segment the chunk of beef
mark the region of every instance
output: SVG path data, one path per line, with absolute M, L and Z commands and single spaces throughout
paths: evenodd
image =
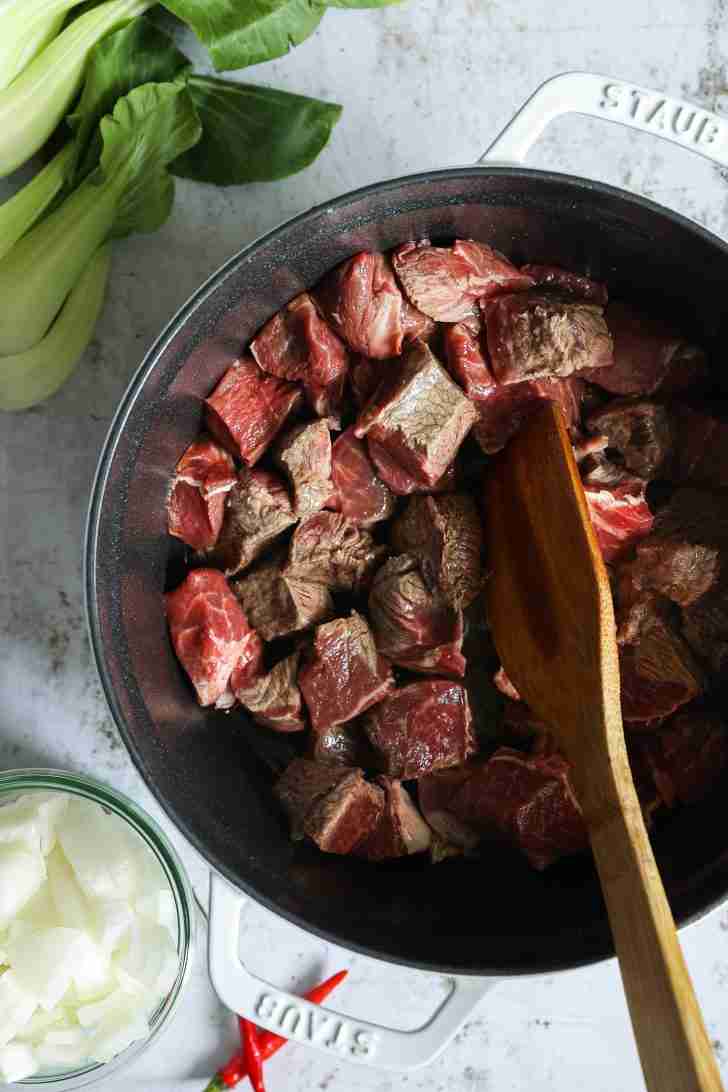
M 364 407 L 374 393 L 385 373 L 383 369 L 388 365 L 361 355 L 357 355 L 352 358 L 349 373 L 349 382 L 355 405 L 360 410 Z
M 607 484 L 602 473 L 593 473 L 585 477 L 583 484 L 590 517 L 604 561 L 609 564 L 617 562 L 631 552 L 635 545 L 651 531 L 653 524 L 653 516 L 646 499 L 646 481 L 621 472 L 612 476 L 612 481 Z
M 611 365 L 612 343 L 600 306 L 541 289 L 503 296 L 483 304 L 491 369 L 499 383 L 510 383 L 543 378 L 565 378 L 584 369 Z
M 465 672 L 466 663 L 462 653 L 463 625 L 462 612 L 454 610 L 436 588 L 433 592 L 426 586 L 416 559 L 407 554 L 389 559 L 378 571 L 369 596 L 370 619 L 379 651 L 395 664 L 425 673 L 440 673 L 462 677 Z
M 468 494 L 448 494 L 436 497 L 412 497 L 402 515 L 393 523 L 391 535 L 393 547 L 399 552 L 412 554 L 419 559 L 425 579 L 431 587 L 437 586 L 448 603 L 457 609 L 467 607 L 479 593 L 483 579 L 482 560 L 482 526 L 476 504 Z
M 391 491 L 378 475 L 364 443 L 355 437 L 353 428 L 349 428 L 335 441 L 332 451 L 332 477 L 335 493 L 333 500 L 329 506 L 338 510 L 350 521 L 360 526 L 369 526 L 392 516 L 396 501 Z
M 339 618 L 317 627 L 311 656 L 299 673 L 299 682 L 311 719 L 314 730 L 318 732 L 349 721 L 382 700 L 395 687 L 390 665 L 378 652 L 373 635 L 365 619 L 354 610 L 348 618 Z
M 376 569 L 388 552 L 387 546 L 375 544 L 370 533 L 354 524 L 340 513 L 323 511 L 304 518 L 295 530 L 290 546 L 287 574 L 296 578 L 322 584 L 335 591 L 357 591 L 368 585 Z
M 412 305 L 408 299 L 403 296 L 402 321 L 405 341 L 418 340 L 426 342 L 432 337 L 437 328 L 436 322 Z
M 385 802 L 382 814 L 375 828 L 365 841 L 357 846 L 356 853 L 370 861 L 379 861 L 395 859 L 423 852 L 429 849 L 432 839 L 431 831 L 419 812 L 410 795 L 398 780 L 381 777 L 378 782 L 384 792 Z
M 434 247 L 426 240 L 419 243 L 406 243 L 395 250 L 392 258 L 395 270 L 409 300 L 423 313 L 440 322 L 458 322 L 473 312 L 477 300 L 501 292 L 511 292 L 530 287 L 533 283 L 530 277 L 520 272 L 503 255 L 484 244 L 470 240 L 457 240 L 452 247 Z
M 715 488 L 728 488 L 728 424 L 681 405 L 673 405 L 671 409 L 676 436 L 673 475 L 675 480 Z
M 480 399 L 477 404 L 479 418 L 473 427 L 473 435 L 485 454 L 493 454 L 501 450 L 533 412 L 546 400 L 553 401 L 561 406 L 570 432 L 575 437 L 580 419 L 582 394 L 585 386 L 577 377 L 564 380 L 540 380 L 517 383 L 498 384 L 492 387 L 488 396 Z
M 253 716 L 254 721 L 279 732 L 293 732 L 305 729 L 305 722 L 301 694 L 297 683 L 300 649 L 273 666 L 270 672 L 251 677 L 250 672 L 234 670 L 231 679 L 231 687 L 236 698 Z
M 250 622 L 265 641 L 270 641 L 282 636 L 301 631 L 332 617 L 335 613 L 332 599 L 327 587 L 321 584 L 299 579 L 284 569 L 285 555 L 280 551 L 263 562 L 247 575 L 234 581 L 232 587 Z
M 705 797 L 717 784 L 728 765 L 728 732 L 719 717 L 714 713 L 691 710 L 677 715 L 653 733 L 639 737 L 634 746 L 650 770 L 661 799 L 667 807 L 673 807 L 676 803 L 691 804 Z
M 324 765 L 307 758 L 295 758 L 288 765 L 275 784 L 273 792 L 284 809 L 290 821 L 292 837 L 297 840 L 303 837 L 304 825 L 307 815 L 317 801 L 325 796 L 348 776 L 349 770 L 336 766 Z
M 337 418 L 341 409 L 349 355 L 343 342 L 320 316 L 311 297 L 305 292 L 294 299 L 271 319 L 251 343 L 250 350 L 262 371 L 279 378 L 302 383 L 309 404 L 318 416 Z
M 296 521 L 286 487 L 277 475 L 261 468 L 250 470 L 244 469 L 227 497 L 223 526 L 216 547 L 208 556 L 210 563 L 223 569 L 228 576 L 241 571 L 265 551 L 268 546 Z
M 374 359 L 384 359 L 401 354 L 405 333 L 403 318 L 403 298 L 394 276 L 389 257 L 381 253 L 362 252 L 346 261 L 324 279 L 316 290 L 316 297 L 323 312 L 352 351 Z
M 448 375 L 427 346 L 416 341 L 407 351 L 402 360 L 381 384 L 356 423 L 355 434 L 360 439 L 365 435 L 381 444 L 392 458 L 423 484 L 434 486 L 453 461 L 461 444 L 477 417 L 477 410 Z
M 234 463 L 230 455 L 210 438 L 203 436 L 188 447 L 177 465 L 167 506 L 169 534 L 177 537 L 196 550 L 207 550 L 216 543 L 223 521 L 226 494 L 236 482 L 236 473 Z
M 228 708 L 234 700 L 229 685 L 231 674 L 238 663 L 260 663 L 261 643 L 256 631 L 251 628 L 240 605 L 230 589 L 222 573 L 214 569 L 200 568 L 190 572 L 182 584 L 165 596 L 167 617 L 173 646 L 178 658 L 194 685 L 200 705 Z
M 627 469 L 645 480 L 667 475 L 672 457 L 675 438 L 674 424 L 670 412 L 666 407 L 647 400 L 617 399 L 592 413 L 586 418 L 586 427 L 591 433 L 608 436 L 609 448 L 618 451 Z
M 222 445 L 249 466 L 253 466 L 263 454 L 290 414 L 301 403 L 301 392 L 298 386 L 264 374 L 251 357 L 244 357 L 228 370 L 206 401 L 206 420 L 209 430 Z
M 664 614 L 647 610 L 631 643 L 621 645 L 619 649 L 622 715 L 626 722 L 647 722 L 666 717 L 702 692 L 705 685 L 704 677 L 688 646 Z
M 384 792 L 380 787 L 366 782 L 360 768 L 346 772 L 345 777 L 325 795 L 318 798 L 308 813 L 304 822 L 304 832 L 322 851 L 341 855 L 353 852 L 372 835 L 380 823 L 385 804 Z
M 613 394 L 648 396 L 657 391 L 674 393 L 692 385 L 705 373 L 705 360 L 703 352 L 686 342 L 665 322 L 640 313 L 624 303 L 613 301 L 606 310 L 605 318 L 614 343 L 614 362 L 610 367 L 591 370 L 586 377 Z
M 495 387 L 495 380 L 490 369 L 481 339 L 481 332 L 472 330 L 472 324 L 463 323 L 446 326 L 443 337 L 445 356 L 449 372 L 470 399 L 475 401 L 486 400 L 493 394 Z
M 414 779 L 436 770 L 462 764 L 476 749 L 472 728 L 472 718 L 466 690 L 461 684 L 444 680 L 424 680 L 401 688 L 374 708 L 364 720 L 365 729 L 375 749 L 382 754 L 387 774 L 405 780 Z
M 284 470 L 293 488 L 294 510 L 299 518 L 320 510 L 328 503 L 334 493 L 334 485 L 332 479 L 332 449 L 331 438 L 327 421 L 320 420 L 296 426 L 281 437 L 277 443 L 274 452 L 275 462 Z
M 502 747 L 470 777 L 455 795 L 450 805 L 457 817 L 482 834 L 504 839 L 523 853 L 534 868 L 542 870 L 561 856 L 582 852 L 588 847 L 588 836 L 582 813 L 570 784 L 568 763 L 559 754 L 526 756 L 517 751 Z
M 311 734 L 310 753 L 317 762 L 369 769 L 377 769 L 377 757 L 363 729 L 361 722 L 357 719 L 317 731 L 313 730 Z
M 543 264 L 528 264 L 521 267 L 521 273 L 532 278 L 535 286 L 553 288 L 574 297 L 606 307 L 608 298 L 607 289 L 605 285 L 584 275 L 577 274 L 558 266 Z
M 417 784 L 418 801 L 421 811 L 430 827 L 447 843 L 466 849 L 472 849 L 479 841 L 478 833 L 457 817 L 451 809 L 451 802 L 461 787 L 473 773 L 473 766 L 462 765 L 435 771 L 420 778 Z
M 396 496 L 406 496 L 415 493 L 434 493 L 449 492 L 456 487 L 457 477 L 457 469 L 455 463 L 451 463 L 442 476 L 432 485 L 413 475 L 392 457 L 384 445 L 369 437 L 367 441 L 367 450 L 380 478 Z
M 682 611 L 682 632 L 691 649 L 717 679 L 721 679 L 728 668 L 728 581 L 724 577 L 708 593 Z

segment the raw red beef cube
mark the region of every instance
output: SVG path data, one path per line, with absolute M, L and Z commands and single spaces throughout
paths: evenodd
M 301 695 L 297 680 L 300 650 L 277 663 L 268 674 L 259 673 L 251 677 L 250 672 L 236 668 L 231 676 L 231 687 L 236 698 L 253 716 L 254 721 L 279 732 L 293 732 L 305 729 L 305 722 Z
M 361 355 L 357 355 L 352 358 L 349 374 L 349 382 L 356 407 L 361 410 L 366 404 L 374 393 L 381 380 L 386 373 L 386 365 Z
M 644 480 L 623 473 L 618 479 L 607 485 L 599 481 L 597 477 L 587 477 L 584 481 L 584 489 L 591 520 L 604 561 L 609 564 L 618 561 L 627 555 L 641 539 L 652 530 L 653 517 L 645 495 L 646 484 Z
M 531 287 L 533 282 L 529 276 L 521 272 L 501 254 L 484 244 L 470 240 L 457 240 L 452 247 L 434 247 L 426 240 L 419 243 L 407 243 L 396 249 L 393 255 L 394 268 L 408 298 L 419 310 L 439 322 L 459 322 L 472 313 L 478 300 L 502 292 L 512 292 Z
M 374 747 L 382 754 L 387 774 L 405 780 L 416 779 L 432 771 L 462 764 L 476 749 L 472 728 L 472 718 L 466 690 L 461 684 L 444 680 L 424 680 L 401 688 L 374 708 L 365 719 L 365 728 Z
M 470 765 L 462 765 L 435 771 L 420 778 L 417 783 L 417 790 L 419 806 L 430 827 L 447 843 L 466 849 L 472 849 L 479 841 L 479 834 L 474 829 L 457 817 L 451 809 L 451 802 L 461 788 L 473 774 L 475 768 Z
M 245 576 L 232 582 L 232 587 L 243 608 L 250 623 L 266 642 L 305 629 L 334 616 L 334 606 L 328 588 L 321 584 L 296 578 L 284 569 L 285 555 L 277 551 L 271 558 L 266 560 Z
M 699 801 L 715 787 L 728 765 L 728 732 L 719 717 L 712 712 L 688 711 L 674 717 L 655 732 L 639 737 L 634 746 L 638 749 L 650 770 L 661 799 L 668 808 L 678 803 L 689 804 Z
M 291 824 L 291 832 L 294 839 L 300 839 L 303 835 L 304 823 L 309 812 L 317 801 L 326 795 L 348 776 L 349 771 L 340 767 L 322 764 L 306 758 L 296 758 L 291 761 L 274 786 L 274 793 L 285 810 Z
M 178 658 L 194 685 L 201 706 L 229 707 L 233 699 L 228 685 L 233 670 L 241 661 L 259 663 L 261 654 L 260 638 L 250 626 L 238 601 L 230 589 L 224 576 L 218 570 L 201 568 L 191 571 L 178 588 L 165 596 L 167 617 L 173 645 Z
M 707 666 L 716 679 L 722 681 L 728 668 L 728 583 L 723 579 L 706 594 L 682 611 L 682 628 L 683 634 L 691 649 Z
M 405 341 L 418 339 L 427 342 L 437 330 L 437 325 L 435 321 L 412 305 L 408 299 L 403 296 L 402 321 Z
M 377 769 L 377 758 L 359 720 L 355 720 L 318 731 L 313 730 L 311 734 L 310 755 L 318 762 L 342 766 Z
M 556 289 L 583 300 L 595 303 L 601 306 L 606 306 L 608 298 L 607 289 L 605 285 L 586 276 L 575 273 L 558 266 L 543 264 L 527 264 L 521 268 L 521 273 L 530 276 L 536 286 L 544 286 Z
M 340 618 L 317 627 L 312 654 L 299 673 L 299 683 L 315 730 L 319 731 L 349 721 L 382 700 L 394 687 L 392 672 L 386 660 L 378 653 L 373 635 L 365 619 L 354 610 L 348 618 Z
M 533 412 L 546 400 L 554 401 L 561 406 L 570 432 L 574 438 L 580 421 L 581 405 L 585 384 L 578 377 L 562 380 L 541 380 L 495 385 L 479 399 L 477 405 L 479 417 L 473 427 L 473 435 L 485 454 L 494 454 L 501 450 Z
M 665 322 L 639 313 L 626 304 L 614 301 L 607 309 L 605 318 L 614 343 L 614 361 L 611 366 L 590 371 L 585 377 L 613 394 L 649 396 L 658 390 L 673 393 L 691 386 L 704 376 L 706 371 L 705 356 L 701 351 L 684 340 Z
M 545 378 L 565 378 L 584 369 L 610 366 L 612 359 L 612 341 L 600 306 L 571 298 L 562 294 L 537 289 L 487 300 L 483 307 L 491 369 L 498 383 L 510 383 Z
M 279 378 L 302 383 L 309 403 L 318 416 L 339 418 L 349 360 L 348 351 L 341 340 L 320 316 L 311 297 L 305 292 L 294 299 L 271 319 L 251 343 L 251 352 L 262 371 Z
M 393 546 L 398 552 L 412 554 L 419 559 L 425 579 L 431 587 L 438 587 L 449 604 L 457 609 L 466 608 L 479 593 L 483 583 L 482 554 L 483 540 L 481 520 L 475 503 L 469 494 L 447 494 L 436 497 L 412 497 L 402 515 L 393 524 L 391 538 Z
M 365 527 L 391 517 L 395 506 L 395 497 L 378 475 L 364 443 L 355 437 L 353 428 L 349 428 L 335 441 L 332 451 L 332 476 L 335 493 L 333 501 L 329 506 L 338 510 L 353 523 Z
M 411 670 L 429 674 L 444 674 L 463 677 L 467 662 L 462 654 L 463 624 L 462 612 L 453 609 L 438 590 L 430 590 L 424 582 L 417 559 L 406 554 L 388 560 L 377 572 L 369 597 L 370 618 L 379 651 L 392 662 Z
M 292 411 L 301 403 L 301 392 L 298 386 L 264 374 L 251 357 L 244 357 L 228 370 L 206 402 L 206 416 L 207 426 L 220 443 L 249 466 L 253 466 L 263 454 Z
M 287 574 L 302 580 L 322 584 L 335 591 L 359 591 L 368 584 L 374 572 L 388 552 L 387 546 L 376 545 L 370 533 L 336 512 L 323 511 L 304 518 L 295 530 L 290 546 Z
M 672 418 L 676 435 L 673 474 L 675 480 L 704 485 L 713 488 L 728 488 L 728 424 L 683 406 L 672 404 Z
M 332 447 L 328 421 L 319 420 L 296 426 L 281 436 L 274 449 L 274 459 L 287 475 L 292 486 L 295 512 L 299 518 L 320 510 L 329 502 L 334 492 L 332 477 Z
M 646 480 L 661 476 L 666 476 L 672 459 L 675 440 L 674 424 L 670 412 L 666 407 L 647 400 L 616 399 L 606 406 L 591 413 L 586 420 L 587 429 L 594 434 L 607 436 L 609 447 L 619 452 L 627 470 Z
M 401 354 L 405 333 L 403 318 L 403 298 L 395 279 L 389 257 L 381 253 L 362 252 L 352 257 L 325 278 L 316 291 L 317 299 L 323 312 L 346 343 L 353 351 L 375 359 L 384 359 Z
M 477 401 L 489 399 L 495 388 L 495 381 L 481 343 L 481 332 L 472 330 L 472 325 L 463 322 L 446 327 L 443 336 L 445 355 L 449 372 L 470 399 Z
M 379 825 L 384 809 L 384 794 L 381 788 L 365 781 L 361 769 L 347 771 L 343 779 L 313 805 L 304 822 L 304 832 L 322 851 L 341 855 L 353 852 L 371 836 Z
M 432 839 L 430 828 L 420 814 L 410 795 L 398 780 L 381 777 L 378 782 L 384 792 L 385 801 L 383 811 L 375 828 L 365 841 L 357 846 L 356 854 L 372 861 L 391 860 L 426 851 L 430 846 Z
M 701 693 L 705 686 L 704 675 L 685 642 L 665 617 L 655 611 L 645 613 L 635 638 L 631 643 L 622 644 L 619 648 L 622 715 L 626 722 L 647 722 L 666 717 Z
M 253 470 L 244 469 L 227 498 L 223 526 L 215 549 L 209 556 L 210 563 L 221 567 L 227 575 L 238 573 L 264 552 L 267 547 L 296 521 L 287 490 L 281 479 L 275 473 L 257 467 Z
M 415 341 L 384 382 L 380 384 L 373 398 L 360 416 L 355 427 L 356 438 L 368 437 L 382 444 L 392 458 L 419 480 L 431 486 L 437 483 L 453 461 L 461 444 L 477 417 L 477 409 L 451 379 L 427 346 Z
M 456 487 L 457 477 L 457 469 L 455 463 L 451 463 L 442 476 L 432 485 L 417 477 L 407 470 L 390 455 L 386 447 L 369 436 L 367 442 L 367 450 L 380 478 L 395 496 L 405 496 L 413 494 L 449 492 Z
M 520 850 L 535 869 L 542 870 L 561 856 L 581 852 L 588 847 L 588 836 L 581 810 L 570 785 L 568 764 L 559 754 L 528 756 L 506 747 L 500 749 L 468 779 L 449 804 L 457 817 L 483 834 L 503 838 Z
M 212 547 L 217 540 L 223 521 L 226 494 L 232 487 L 237 479 L 234 463 L 230 455 L 211 439 L 203 436 L 189 446 L 177 465 L 168 505 L 168 529 L 170 534 L 177 537 L 196 550 L 206 550 Z

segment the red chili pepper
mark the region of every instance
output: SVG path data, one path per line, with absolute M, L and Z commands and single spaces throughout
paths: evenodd
M 255 1024 L 246 1019 L 241 1019 L 245 1059 L 247 1063 L 248 1075 L 254 1092 L 265 1092 L 265 1088 L 263 1076 L 263 1062 L 259 1037 L 259 1029 Z

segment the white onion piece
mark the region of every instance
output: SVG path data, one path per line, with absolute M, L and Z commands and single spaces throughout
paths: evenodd
M 35 929 L 52 928 L 58 924 L 56 909 L 51 896 L 48 884 L 44 883 L 36 893 L 22 908 L 17 916 L 9 926 L 9 936 L 17 936 L 20 932 Z
M 64 928 L 39 929 L 29 929 L 16 936 L 11 933 L 8 949 L 11 967 L 22 989 L 35 998 L 40 1007 L 49 1011 L 57 1005 L 70 986 L 75 968 L 79 958 L 82 934 L 75 930 Z
M 35 1055 L 41 1067 L 48 1068 L 68 1068 L 75 1067 L 86 1061 L 89 1057 L 87 1041 L 77 1045 L 50 1043 L 43 1041 L 35 1048 Z
M 94 899 L 87 900 L 91 911 L 91 922 L 93 935 L 101 947 L 109 954 L 116 950 L 123 942 L 134 920 L 134 910 L 128 902 L 118 899 Z
M 16 1034 L 16 1040 L 33 1043 L 37 1043 L 41 1041 L 49 1030 L 59 1026 L 63 1026 L 66 1019 L 66 1012 L 62 1007 L 57 1007 L 48 1012 L 38 1008 L 25 1026 Z
M 149 1033 L 149 1025 L 142 1012 L 138 1008 L 127 1006 L 118 1007 L 108 1013 L 97 1029 L 91 1041 L 88 1051 L 89 1058 L 101 1063 L 109 1061 L 136 1041 L 147 1037 Z
M 39 1063 L 33 1051 L 28 1045 L 20 1043 L 13 1043 L 0 1048 L 0 1078 L 4 1082 L 10 1083 L 20 1081 L 32 1076 L 39 1070 Z
M 61 848 L 58 844 L 47 859 L 48 885 L 57 916 L 57 923 L 67 927 L 86 931 L 90 930 L 90 909 L 74 873 Z
M 79 800 L 71 800 L 57 829 L 58 839 L 81 887 L 87 896 L 130 899 L 135 895 L 138 884 L 138 845 L 130 831 L 121 820 L 97 807 L 93 816 L 89 816 L 88 805 Z
M 22 988 L 13 970 L 8 970 L 0 975 L 0 1046 L 4 1047 L 27 1025 L 36 1010 L 37 1004 L 36 999 Z
M 132 929 L 126 943 L 113 958 L 113 962 L 124 988 L 139 995 L 140 1002 L 148 1011 L 152 1011 L 162 998 L 166 996 L 175 981 L 179 961 L 176 949 L 166 928 L 140 919 Z
M 159 891 L 151 895 L 146 895 L 136 900 L 135 906 L 139 915 L 166 929 L 175 945 L 177 941 L 178 929 L 177 912 L 172 892 L 168 889 Z
M 41 854 L 18 845 L 9 845 L 1 844 L 0 849 L 0 926 L 7 925 L 40 888 L 46 877 L 45 863 Z

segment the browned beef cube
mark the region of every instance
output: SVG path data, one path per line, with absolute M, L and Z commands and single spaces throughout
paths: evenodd
M 348 618 L 340 618 L 317 627 L 311 659 L 302 668 L 299 674 L 299 681 L 314 729 L 318 732 L 353 719 L 382 699 L 395 687 L 390 665 L 377 651 L 373 635 L 365 619 L 354 610 Z
M 570 766 L 559 754 L 528 756 L 509 748 L 501 748 L 470 777 L 452 799 L 450 806 L 458 818 L 483 834 L 502 838 L 523 852 L 533 867 L 541 871 L 560 856 L 581 852 L 588 847 L 587 829 L 569 781 Z
M 478 415 L 475 406 L 452 380 L 428 347 L 421 342 L 414 342 L 397 366 L 392 368 L 358 419 L 355 428 L 357 438 L 367 436 L 381 444 L 395 461 L 425 485 L 434 486 L 454 460 L 460 446 Z
M 319 314 L 311 297 L 305 292 L 294 299 L 271 319 L 251 343 L 251 352 L 261 369 L 268 374 L 291 381 L 299 380 L 303 385 L 308 401 L 317 416 L 339 418 L 349 360 L 349 355 L 344 344 Z
M 368 769 L 377 769 L 378 760 L 360 721 L 356 719 L 348 722 L 323 729 L 319 731 L 312 730 L 311 737 L 310 756 L 318 762 Z
M 369 598 L 370 617 L 379 651 L 391 661 L 403 667 L 429 674 L 464 675 L 466 663 L 462 653 L 463 625 L 462 612 L 452 608 L 438 589 L 431 590 L 425 583 L 417 560 L 408 554 L 390 559 L 379 569 L 373 583 Z
M 299 425 L 282 435 L 274 448 L 274 460 L 284 471 L 292 484 L 295 512 L 299 518 L 321 510 L 330 500 L 335 492 L 332 477 L 332 446 L 328 422 L 321 420 Z
M 536 286 L 554 288 L 577 298 L 598 304 L 605 307 L 608 299 L 608 293 L 605 285 L 586 276 L 575 273 L 558 266 L 542 264 L 528 264 L 521 267 L 521 273 L 531 277 Z
M 414 555 L 419 559 L 425 579 L 431 587 L 438 587 L 448 603 L 457 609 L 467 607 L 478 594 L 482 586 L 483 574 L 481 557 L 483 540 L 481 523 L 475 502 L 468 494 L 447 494 L 440 496 L 411 498 L 403 514 L 392 526 L 392 543 L 396 550 Z
M 238 573 L 264 552 L 267 547 L 296 521 L 287 490 L 280 478 L 275 474 L 263 469 L 242 470 L 237 483 L 228 494 L 222 530 L 215 549 L 209 556 L 210 563 L 222 568 L 228 576 Z
M 706 594 L 682 611 L 682 628 L 683 634 L 691 649 L 718 679 L 722 678 L 728 668 L 728 581 L 723 579 Z
M 333 590 L 347 591 L 358 590 L 367 585 L 377 567 L 387 552 L 387 547 L 376 545 L 369 532 L 355 525 L 338 512 L 323 511 L 306 517 L 298 526 L 291 541 L 287 574 L 296 578 L 322 584 Z
M 417 792 L 419 806 L 428 824 L 446 843 L 465 849 L 473 848 L 479 842 L 479 835 L 474 829 L 457 817 L 451 809 L 451 802 L 461 787 L 475 771 L 472 765 L 463 765 L 439 770 L 421 777 L 417 783 Z
M 611 365 L 612 343 L 600 306 L 542 290 L 532 291 L 499 297 L 484 304 L 488 349 L 493 373 L 498 383 L 510 383 L 543 378 L 565 378 L 584 369 Z
M 294 758 L 275 784 L 274 792 L 287 814 L 291 824 L 291 832 L 294 839 L 303 837 L 305 819 L 315 803 L 348 776 L 349 770 L 331 765 L 324 765 L 305 758 Z
M 237 700 L 252 714 L 255 721 L 276 731 L 283 732 L 295 732 L 306 728 L 301 695 L 297 680 L 300 650 L 277 663 L 268 674 L 259 674 L 251 678 L 249 671 L 233 672 L 231 686 Z
M 384 792 L 385 798 L 384 809 L 375 828 L 365 841 L 357 846 L 356 854 L 372 861 L 390 860 L 426 851 L 430 846 L 432 839 L 431 830 L 420 814 L 410 795 L 398 780 L 381 777 L 378 782 Z
M 215 545 L 222 527 L 226 495 L 236 482 L 237 477 L 233 460 L 227 452 L 208 437 L 202 436 L 189 446 L 178 463 L 169 499 L 167 504 L 169 533 L 177 537 L 196 550 L 207 550 Z
M 638 400 L 617 399 L 592 413 L 586 418 L 586 426 L 591 433 L 608 436 L 608 446 L 619 452 L 628 470 L 646 480 L 662 476 L 668 476 L 675 442 L 675 428 L 670 412 L 666 407 L 644 399 Z
M 394 268 L 408 298 L 423 313 L 440 322 L 459 322 L 471 314 L 478 300 L 500 292 L 518 291 L 532 286 L 533 282 L 530 276 L 521 272 L 501 254 L 484 244 L 471 240 L 458 240 L 450 247 L 434 247 L 427 240 L 417 243 L 406 243 L 393 252 Z
M 332 448 L 332 477 L 336 494 L 328 506 L 339 511 L 353 523 L 365 527 L 388 518 L 393 512 L 396 503 L 394 495 L 378 475 L 363 441 L 356 439 L 352 427 L 339 436 Z
M 401 354 L 405 333 L 403 318 L 403 298 L 394 276 L 389 257 L 380 253 L 361 252 L 346 261 L 323 280 L 316 290 L 316 297 L 323 312 L 352 351 L 374 359 L 384 359 Z
M 383 756 L 387 775 L 405 780 L 414 779 L 436 770 L 461 764 L 475 751 L 476 746 L 472 731 L 472 718 L 466 691 L 461 684 L 444 680 L 428 680 L 411 684 L 396 691 L 372 710 L 365 719 L 365 728 L 373 745 Z
M 702 692 L 705 687 L 704 675 L 685 642 L 668 619 L 657 609 L 648 607 L 641 615 L 631 642 L 622 644 L 619 651 L 621 687 L 622 718 L 636 729 L 640 722 L 649 722 L 667 716 Z
M 325 795 L 318 799 L 308 813 L 304 822 L 304 832 L 322 851 L 343 855 L 353 851 L 370 837 L 377 827 L 384 809 L 384 794 L 381 788 L 365 781 L 361 769 L 345 771 L 345 776 Z
M 228 370 L 206 402 L 206 419 L 209 430 L 220 443 L 249 466 L 253 466 L 263 454 L 292 411 L 301 403 L 301 391 L 298 386 L 264 374 L 251 357 L 244 357 Z
M 453 461 L 441 477 L 432 485 L 414 475 L 397 462 L 389 453 L 387 447 L 368 436 L 366 443 L 368 453 L 379 476 L 394 495 L 407 496 L 413 494 L 423 494 L 449 492 L 456 488 L 457 478 L 457 467 Z
M 640 736 L 633 746 L 640 754 L 650 770 L 661 799 L 668 808 L 678 803 L 690 804 L 699 801 L 715 787 L 728 765 L 728 733 L 723 723 L 715 713 L 692 710 L 678 714 L 655 732 Z
M 285 557 L 280 551 L 244 577 L 232 582 L 232 587 L 252 625 L 266 641 L 306 629 L 332 616 L 335 612 L 329 590 L 323 585 L 299 579 L 284 570 Z

